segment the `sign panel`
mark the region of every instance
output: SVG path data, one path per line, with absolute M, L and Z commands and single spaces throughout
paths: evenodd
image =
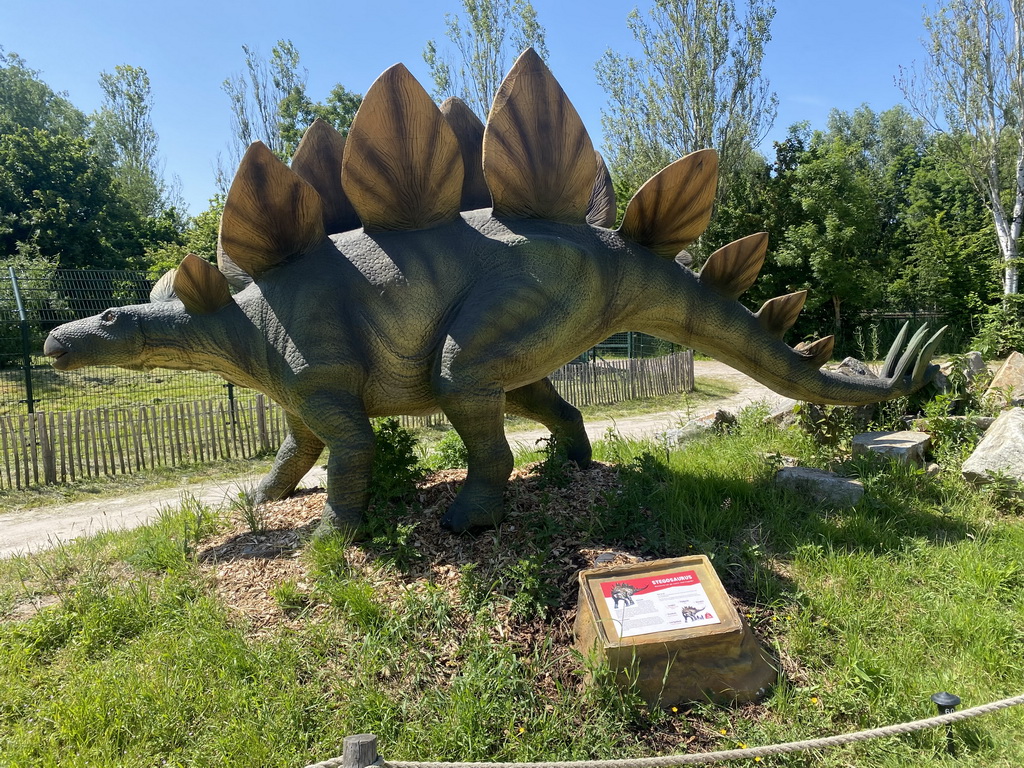
M 611 581 L 604 581 L 600 585 L 609 614 L 620 638 L 722 623 L 695 570 L 686 570 L 646 576 L 638 576 Z

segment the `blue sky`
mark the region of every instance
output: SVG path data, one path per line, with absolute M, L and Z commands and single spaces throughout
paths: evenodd
M 144 67 L 150 75 L 154 100 L 153 118 L 167 175 L 180 177 L 183 196 L 193 214 L 203 210 L 215 190 L 213 167 L 230 142 L 230 108 L 220 83 L 243 68 L 243 43 L 267 53 L 278 39 L 291 39 L 309 72 L 309 96 L 321 101 L 336 82 L 363 93 L 382 70 L 401 60 L 429 91 L 432 86 L 421 54 L 427 39 L 444 40 L 444 14 L 461 10 L 460 0 L 343 0 L 290 3 L 285 0 L 179 0 L 172 2 L 124 0 L 1 0 L 0 5 L 0 46 L 25 58 L 53 89 L 66 92 L 74 104 L 88 113 L 100 106 L 99 74 L 123 63 Z M 784 136 L 790 124 L 807 119 L 813 127 L 824 127 L 830 108 L 851 110 L 865 102 L 879 112 L 903 101 L 893 81 L 900 68 L 923 58 L 922 4 L 916 0 L 776 0 L 777 12 L 763 68 L 779 98 L 779 116 L 765 146 Z M 595 79 L 594 64 L 606 49 L 636 52 L 624 19 L 633 7 L 647 8 L 650 1 L 572 0 L 532 0 L 547 34 L 548 63 L 580 113 L 596 145 L 603 143 L 600 120 L 606 98 Z

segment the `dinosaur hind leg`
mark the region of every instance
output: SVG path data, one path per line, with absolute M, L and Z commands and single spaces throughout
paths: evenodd
M 313 466 L 323 452 L 324 444 L 302 421 L 299 417 L 286 412 L 287 434 L 278 451 L 272 468 L 259 485 L 256 496 L 257 503 L 280 499 L 292 493 L 301 479 Z
M 561 397 L 549 380 L 546 378 L 506 393 L 506 412 L 526 417 L 542 424 L 550 430 L 555 441 L 565 447 L 567 458 L 582 468 L 589 466 L 592 454 L 591 447 L 580 411 Z

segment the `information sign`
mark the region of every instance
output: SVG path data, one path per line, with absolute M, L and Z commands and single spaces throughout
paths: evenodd
M 600 585 L 609 614 L 620 638 L 722 623 L 695 570 L 686 570 L 605 582 Z

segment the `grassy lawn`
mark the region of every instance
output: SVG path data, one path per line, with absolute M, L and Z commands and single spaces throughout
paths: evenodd
M 508 494 L 509 518 L 500 530 L 476 536 L 452 536 L 437 529 L 436 519 L 460 478 L 449 473 L 428 478 L 405 500 L 374 505 L 372 541 L 355 546 L 337 536 L 306 542 L 316 516 L 314 495 L 271 506 L 255 532 L 234 513 L 187 503 L 146 528 L 79 541 L 35 557 L 0 562 L 0 766 L 297 766 L 339 755 L 345 734 L 375 732 L 384 758 L 395 760 L 532 760 L 634 757 L 732 748 L 823 736 L 933 715 L 930 694 L 947 689 L 971 706 L 1024 692 L 1024 525 L 1020 500 L 1001 492 L 975 493 L 952 470 L 940 474 L 847 461 L 843 442 L 826 449 L 802 433 L 767 428 L 750 412 L 729 435 L 707 437 L 676 451 L 611 437 L 596 447 L 601 464 L 589 471 L 561 470 L 555 461 L 515 473 Z M 782 680 L 763 702 L 737 707 L 696 705 L 671 711 L 648 708 L 571 649 L 577 570 L 608 549 L 633 559 L 707 553 L 755 633 L 781 662 Z M 1024 713 L 1017 708 L 955 726 L 957 760 L 946 756 L 944 732 L 930 731 L 822 752 L 764 759 L 760 764 L 780 766 L 1024 766 Z M 779 490 L 770 482 L 780 454 L 859 476 L 868 492 L 856 508 L 834 509 Z

